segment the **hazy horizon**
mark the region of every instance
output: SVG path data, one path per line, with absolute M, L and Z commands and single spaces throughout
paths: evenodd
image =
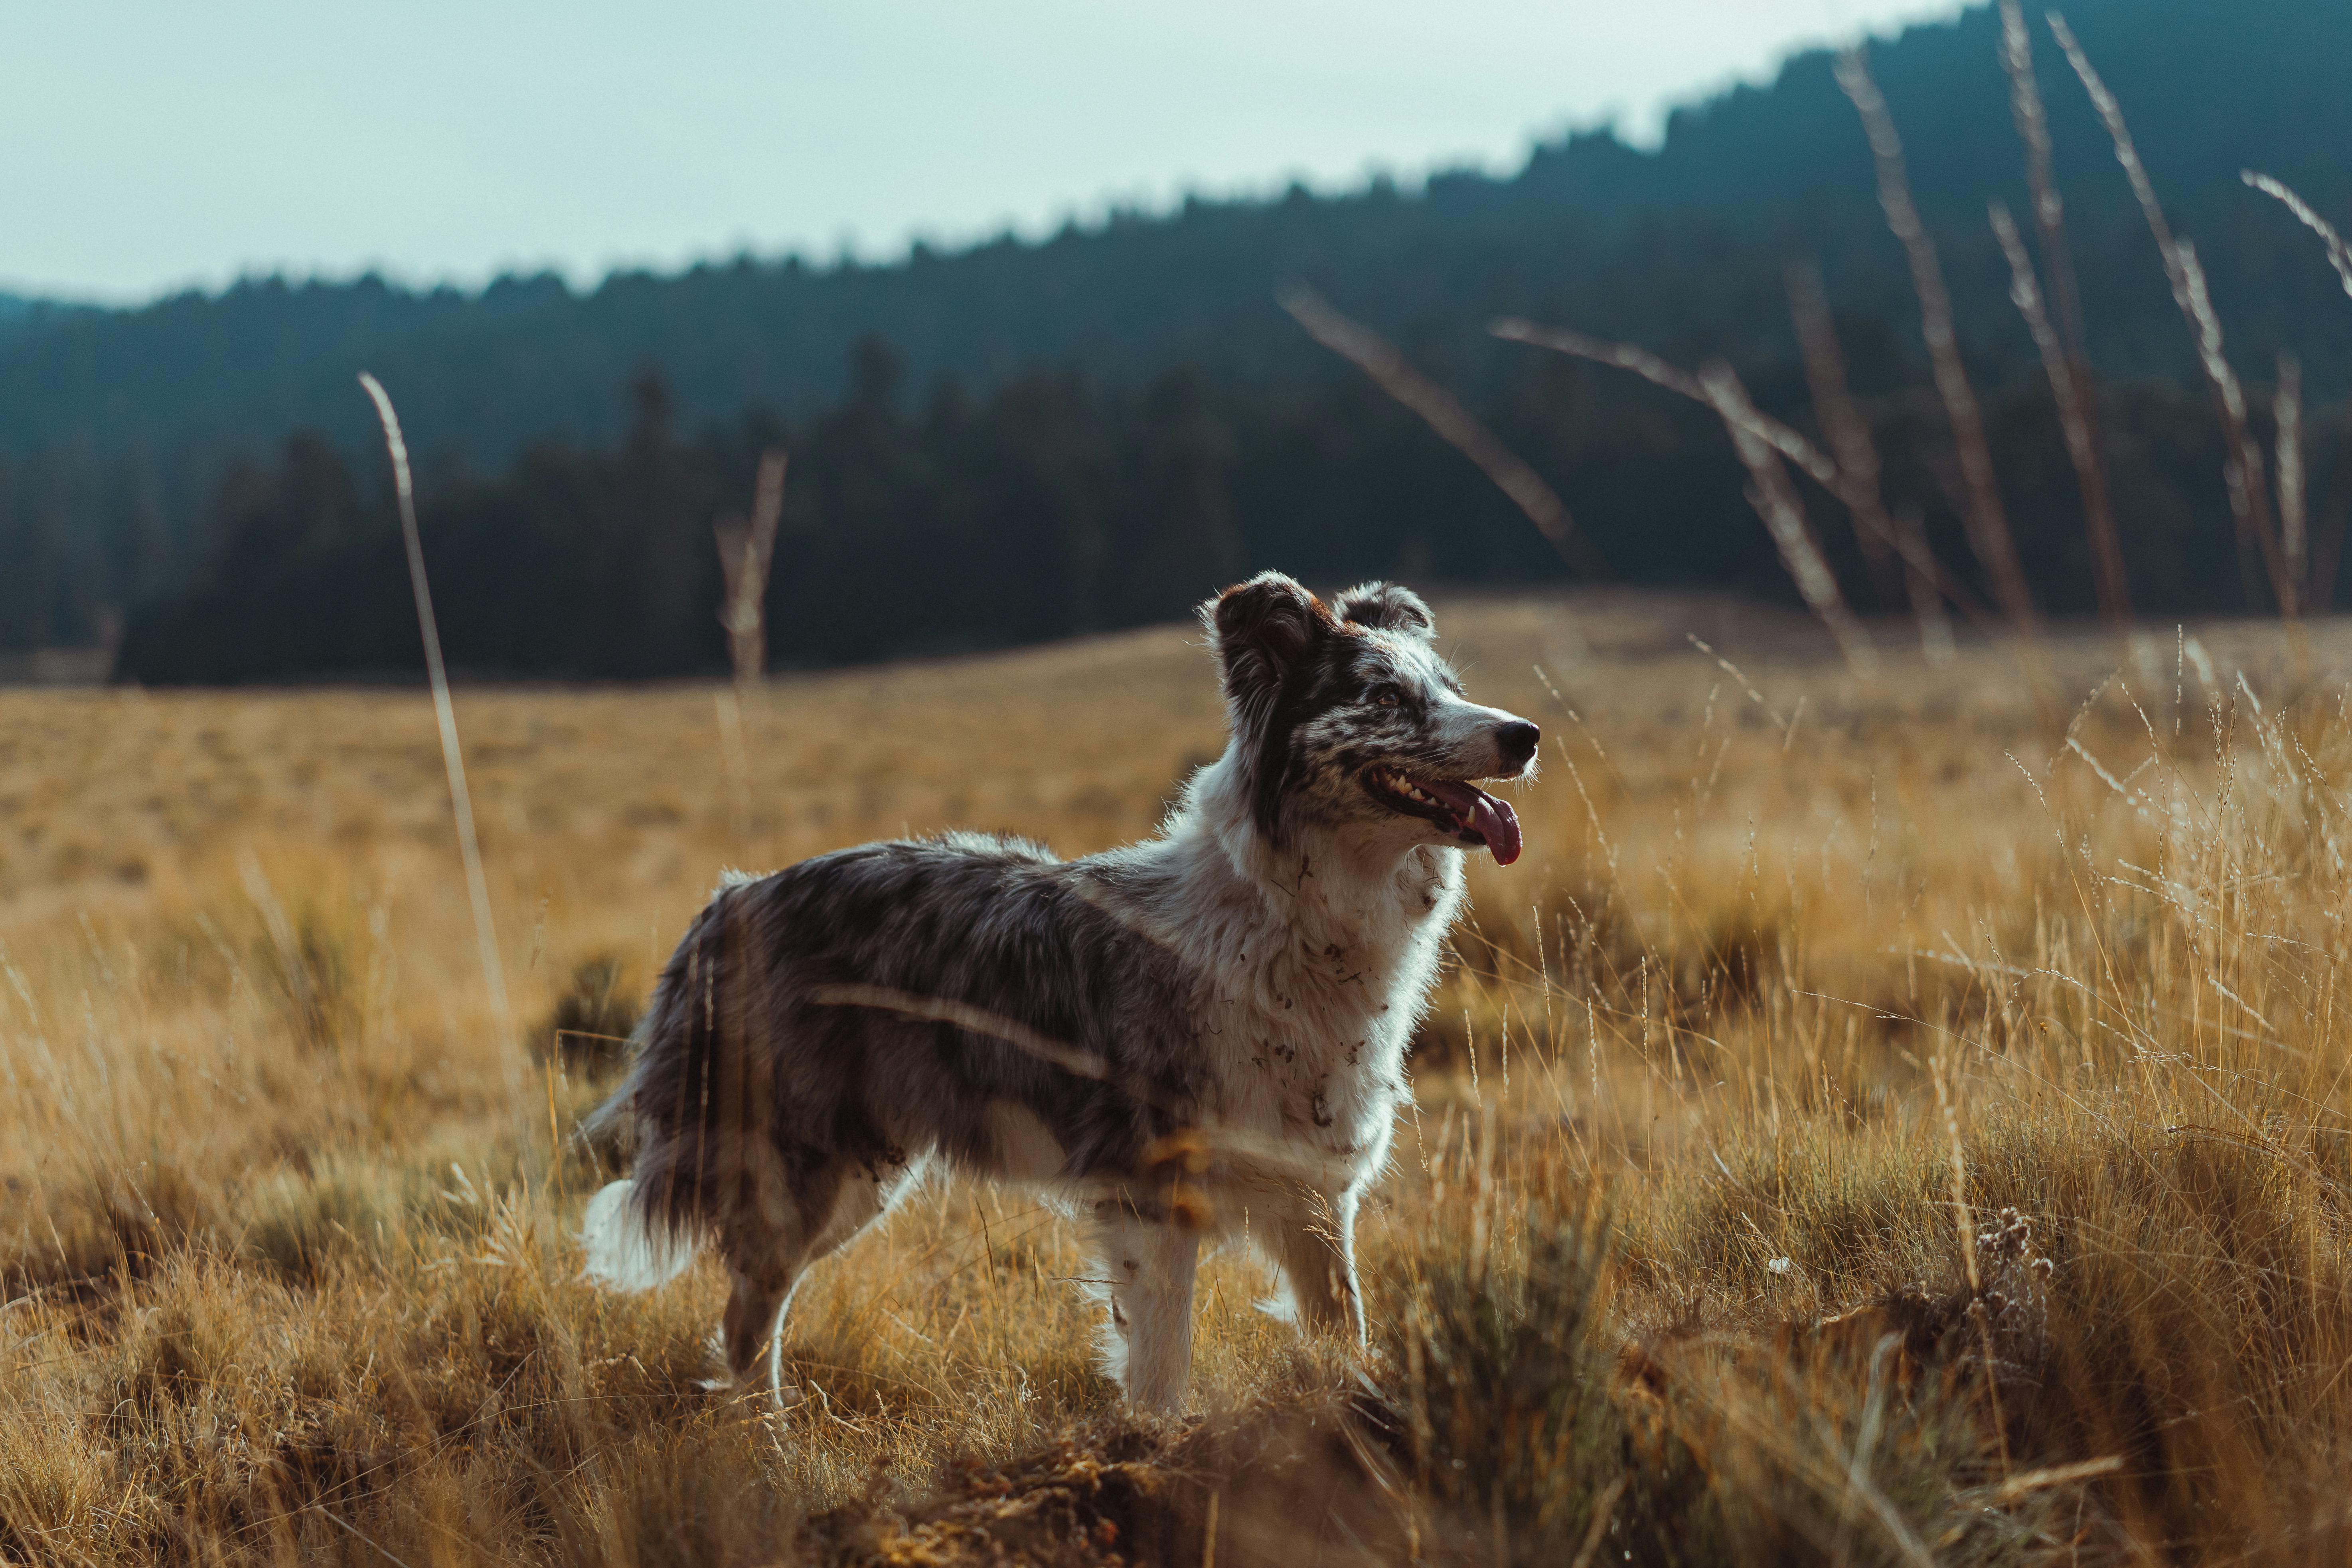
M 1950 0 L 1679 0 L 1631 11 L 1514 0 L 1432 16 L 1395 0 L 1265 7 L 1213 0 L 1177 16 L 1100 11 L 1068 0 L 1014 0 L 984 15 L 911 0 L 768 9 L 721 0 L 654 21 L 606 0 L 551 11 L 494 13 L 429 0 L 387 24 L 382 12 L 325 13 L 284 0 L 245 0 L 203 14 L 150 4 L 47 9 L 18 20 L 0 68 L 0 126 L 16 154 L 0 169 L 0 202 L 20 220 L 0 262 L 0 290 L 121 305 L 268 273 L 343 279 L 373 270 L 405 285 L 478 287 L 502 272 L 553 270 L 581 287 L 623 267 L 677 268 L 741 253 L 889 260 L 917 239 L 954 246 L 1009 230 L 1031 238 L 1124 205 L 1159 211 L 1192 193 L 1220 197 L 1275 191 L 1295 179 L 1330 191 L 1385 172 L 1412 185 L 1434 168 L 1511 168 L 1536 141 L 1609 122 L 1636 142 L 1654 142 L 1669 108 L 1769 74 L 1794 49 L 1956 13 Z

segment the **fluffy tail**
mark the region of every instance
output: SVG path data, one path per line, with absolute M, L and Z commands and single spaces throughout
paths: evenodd
M 630 1292 L 649 1290 L 675 1278 L 690 1264 L 697 1249 L 692 1239 L 649 1223 L 645 1205 L 637 1200 L 634 1180 L 620 1180 L 605 1185 L 589 1201 L 580 1237 L 588 1255 L 583 1278 L 606 1288 Z
M 588 1253 L 584 1278 L 623 1290 L 647 1290 L 682 1273 L 702 1243 L 721 1232 L 732 1200 L 743 1188 L 741 1163 L 749 1118 L 763 1106 L 762 1092 L 752 1081 L 753 1056 L 736 1020 L 737 975 L 728 961 L 729 889 L 724 888 L 696 919 L 667 965 L 632 1038 L 630 1072 L 584 1128 L 592 1142 L 629 1150 L 634 1178 L 607 1184 L 589 1202 L 580 1237 Z

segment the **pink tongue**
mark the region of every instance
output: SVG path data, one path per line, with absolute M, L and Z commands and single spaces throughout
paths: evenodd
M 1518 858 L 1521 848 L 1520 828 L 1512 807 L 1507 803 L 1480 791 L 1475 806 L 1474 822 L 1475 828 L 1485 839 L 1497 865 L 1509 866 Z
M 1446 781 L 1423 783 L 1423 787 L 1459 813 L 1469 816 L 1473 828 L 1481 836 L 1497 864 L 1508 866 L 1518 858 L 1521 848 L 1520 830 L 1513 809 L 1506 803 L 1467 784 Z

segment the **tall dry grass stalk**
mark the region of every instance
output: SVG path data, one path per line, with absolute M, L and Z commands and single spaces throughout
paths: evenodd
M 744 702 L 763 678 L 767 647 L 764 614 L 775 539 L 780 521 L 788 455 L 773 447 L 762 453 L 755 483 L 753 506 L 749 521 L 735 513 L 723 514 L 712 526 L 725 585 L 719 617 L 727 633 L 734 682 L 732 689 L 713 691 L 713 704 L 733 806 L 733 839 L 739 853 L 749 854 L 753 811 L 751 773 L 744 731 Z
M 1698 380 L 1711 405 L 1717 410 L 1750 478 L 1748 499 L 1768 529 L 1785 568 L 1810 608 L 1829 630 L 1849 668 L 1857 677 L 1875 674 L 1878 660 L 1867 630 L 1851 614 L 1776 449 L 1754 431 L 1759 416 L 1742 384 L 1727 362 L 1717 360 L 1703 366 Z
M 2241 178 L 2247 185 L 2283 203 L 2294 216 L 2321 239 L 2327 258 L 2348 295 L 2352 295 L 2352 247 L 2348 247 L 2336 228 L 2312 208 L 2298 194 L 2271 175 L 2242 170 Z
M 395 409 L 386 391 L 373 374 L 361 372 L 358 380 L 373 405 L 382 429 L 392 470 L 410 582 L 420 628 L 446 774 L 482 970 L 494 1010 L 511 1034 L 511 1010 L 449 687 L 438 637 L 415 506 L 413 481 L 405 446 Z M 520 1064 L 512 1064 L 516 1074 L 509 1089 L 520 1095 Z
M 2095 585 L 2102 616 L 2112 628 L 2126 628 L 2132 620 L 2127 575 L 2106 487 L 2106 478 L 2082 361 L 2069 352 L 2045 308 L 2032 259 L 2015 224 L 2003 204 L 1993 202 L 1988 216 L 2011 271 L 2011 297 L 2025 321 L 2041 358 L 2084 505 L 2086 533 L 2090 541 Z
M 1936 601 L 1935 582 L 1911 564 L 1913 561 L 1931 557 L 1923 518 L 1916 505 L 1899 508 L 1891 517 L 1896 538 L 1904 542 L 1906 584 L 1919 627 L 1923 656 L 1931 668 L 1943 668 L 1952 662 L 1955 647 L 1951 622 Z M 1924 602 L 1935 605 L 1933 613 L 1920 614 L 1917 607 Z
M 1958 1103 L 1952 1090 L 1944 1057 L 1939 1053 L 1930 1058 L 1931 1079 L 1950 1154 L 1951 1210 L 1968 1293 L 1968 1310 L 1981 1348 L 1983 1384 L 2004 1485 L 2011 1479 L 2007 1440 L 2007 1420 L 2000 1401 L 1997 1351 L 1986 1300 L 1986 1286 L 1979 1258 L 1979 1237 L 1969 1201 L 1966 1149 L 1960 1130 Z
M 1785 266 L 1784 280 L 1817 420 L 1848 490 L 1855 497 L 1854 536 L 1880 596 L 1892 600 L 1905 581 L 1890 542 L 1895 533 L 1884 504 L 1881 465 L 1866 422 L 1852 395 L 1845 358 L 1818 267 L 1808 260 Z
M 1906 252 L 1921 311 L 1923 337 L 1952 434 L 1964 490 L 1962 519 L 1969 540 L 2004 612 L 2021 633 L 2031 634 L 2038 621 L 2031 594 L 2010 530 L 1979 404 L 1960 355 L 1948 293 L 1934 243 L 1919 216 L 1909 189 L 1902 144 L 1885 100 L 1869 72 L 1864 53 L 1858 47 L 1839 54 L 1836 78 L 1863 121 L 1876 167 L 1880 201 L 1890 229 Z
M 2034 222 L 2050 277 L 2050 292 L 2069 363 L 2086 406 L 2095 404 L 2095 385 L 2088 372 L 2087 339 L 2078 282 L 2066 235 L 2063 199 L 2053 177 L 2053 148 L 2034 67 L 2032 37 L 2020 0 L 2000 0 L 2002 64 L 2010 83 L 2012 121 L 2025 153 L 2025 165 Z
M 2273 400 L 2276 485 L 2285 583 L 2297 598 L 2288 608 L 2290 615 L 2305 608 L 2299 593 L 2308 580 L 2307 510 L 2302 426 L 2301 371 L 2298 359 L 2284 350 L 2278 357 L 2277 383 Z
M 2315 614 L 2327 611 L 2339 563 L 2347 517 L 2352 513 L 2352 466 L 2338 461 L 2310 568 L 2304 570 L 2300 552 L 2288 540 L 2305 534 L 2304 482 L 2299 440 L 2290 442 L 2284 422 L 2287 410 L 2294 409 L 2299 438 L 2300 398 L 2288 396 L 2288 358 L 2281 357 L 2279 455 L 2283 552 L 2287 558 L 2288 578 Z M 2284 183 L 2254 171 L 2242 171 L 2242 180 L 2251 187 L 2279 201 L 2322 241 L 2326 255 L 2348 295 L 2352 295 L 2352 253 L 2336 228 Z M 2294 468 L 2291 502 L 2286 468 L 2292 450 Z M 2347 410 L 2346 431 L 2352 434 L 2352 410 Z M 2299 366 L 2294 379 L 2299 384 Z
M 1421 417 L 1437 435 L 1471 460 L 1516 504 L 1565 563 L 1581 577 L 1598 580 L 1611 576 L 1606 562 L 1576 528 L 1568 508 L 1552 488 L 1445 390 L 1412 365 L 1397 349 L 1370 330 L 1337 310 L 1312 289 L 1298 285 L 1283 290 L 1277 300 L 1318 342 L 1351 362 L 1389 395 Z
M 2261 453 L 2250 428 L 2242 387 L 2224 352 L 2223 333 L 2192 244 L 2173 234 L 2119 105 L 2059 12 L 2048 13 L 2048 25 L 2098 113 L 2154 239 L 2173 296 L 2195 342 L 2201 369 L 2212 391 L 2223 431 L 2225 480 L 2242 558 L 2250 552 L 2258 558 L 2281 612 L 2292 615 L 2296 599 L 2273 526 Z M 2247 561 L 2249 597 L 2256 597 L 2256 580 Z
M 2012 120 L 2023 148 L 2032 215 L 2048 277 L 2060 351 L 2053 354 L 2035 331 L 2083 500 L 2102 614 L 2115 626 L 2127 623 L 2131 616 L 2128 584 L 2105 467 L 2097 380 L 2090 363 L 2079 285 L 2068 241 L 2062 199 L 2053 174 L 2053 149 L 2034 67 L 2032 37 L 2019 0 L 2000 0 L 2001 59 L 2010 82 Z M 2002 241 L 2021 293 L 2034 281 L 2032 264 L 2019 265 L 2024 247 Z
M 1658 387 L 1716 409 L 1699 377 L 1637 345 L 1612 342 L 1516 318 L 1505 318 L 1489 325 L 1494 336 L 1632 372 Z M 1796 429 L 1748 404 L 1738 414 L 1748 432 L 1801 468 L 1846 505 L 1860 529 L 1881 527 L 1871 493 Z M 1988 628 L 1994 624 L 1981 599 L 1940 566 L 1927 547 L 1923 536 L 1910 536 L 1890 527 L 1882 540 L 1951 604 Z
M 1948 663 L 1952 647 L 1951 625 L 1932 575 L 1913 563 L 1928 554 L 1915 519 L 1907 548 L 1897 550 L 1895 542 L 1905 536 L 1885 507 L 1878 455 L 1865 419 L 1854 403 L 1848 382 L 1845 360 L 1818 268 L 1810 264 L 1792 263 L 1785 271 L 1791 310 L 1815 410 L 1843 482 L 1837 493 L 1847 502 L 1864 556 L 1886 591 L 1885 577 L 1896 574 L 1912 606 L 1925 657 L 1934 668 Z
M 758 471 L 751 513 L 748 521 L 730 512 L 714 523 L 714 533 L 725 584 L 719 619 L 728 633 L 730 659 L 739 688 L 758 681 L 764 670 L 766 649 L 764 611 L 774 543 L 781 515 L 788 454 L 776 448 L 762 453 Z

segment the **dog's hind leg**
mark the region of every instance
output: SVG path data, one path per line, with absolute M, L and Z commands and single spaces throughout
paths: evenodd
M 805 1265 L 800 1259 L 773 1255 L 767 1259 L 740 1265 L 730 1257 L 728 1268 L 731 1289 L 722 1319 L 721 1338 L 727 1366 L 737 1386 L 749 1384 L 761 1342 L 780 1344 L 783 1313 Z M 771 1355 L 771 1396 L 780 1406 L 782 1403 L 780 1356 Z
M 792 1298 L 807 1268 L 853 1239 L 884 1215 L 919 1180 L 926 1161 L 921 1158 L 877 1170 L 847 1165 L 833 1166 L 795 1181 L 786 1214 L 763 1213 L 756 1219 L 740 1219 L 722 1235 L 719 1250 L 727 1266 L 732 1289 L 722 1320 L 721 1339 L 730 1372 L 739 1387 L 751 1381 L 761 1344 L 766 1342 L 771 1398 L 783 1406 L 782 1329 Z
M 1172 1414 L 1181 1410 L 1188 1388 L 1192 1348 L 1193 1290 L 1201 1242 L 1197 1232 L 1167 1219 L 1146 1219 L 1122 1203 L 1106 1202 L 1097 1206 L 1101 1263 L 1107 1276 L 1110 1324 L 1102 1342 L 1108 1369 L 1120 1381 L 1129 1401 L 1142 1408 Z

